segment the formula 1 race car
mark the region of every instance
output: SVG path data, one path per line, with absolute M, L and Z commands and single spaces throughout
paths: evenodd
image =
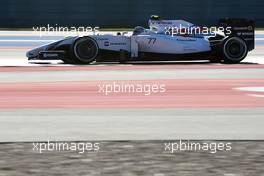
M 246 57 L 249 51 L 253 50 L 255 46 L 255 25 L 253 21 L 244 19 L 221 19 L 217 26 L 217 30 L 211 31 L 212 28 L 198 27 L 186 21 L 180 20 L 163 20 L 158 16 L 152 16 L 149 20 L 149 30 L 142 27 L 136 27 L 131 35 L 125 33 L 109 34 L 102 35 L 98 34 L 83 36 L 68 37 L 62 40 L 33 49 L 26 54 L 29 60 L 52 60 L 57 59 L 72 64 L 88 64 L 94 62 L 116 61 L 120 62 L 135 61 L 166 61 L 189 60 L 209 60 L 213 62 L 238 63 Z

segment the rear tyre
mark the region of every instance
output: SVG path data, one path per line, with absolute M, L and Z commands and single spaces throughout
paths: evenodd
M 235 64 L 240 62 L 247 56 L 248 52 L 248 48 L 246 42 L 242 39 L 238 37 L 231 37 L 226 40 L 225 41 L 223 45 L 222 51 L 224 58 L 224 62 L 230 64 Z
M 98 56 L 99 50 L 98 44 L 97 43 L 93 38 L 89 37 L 84 37 L 77 39 L 74 43 L 71 50 L 72 50 L 73 60 L 75 63 L 80 64 L 89 64 L 94 61 L 95 61 L 97 56 Z

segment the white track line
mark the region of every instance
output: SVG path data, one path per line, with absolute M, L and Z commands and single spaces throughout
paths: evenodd
M 264 92 L 264 87 L 240 87 L 235 89 L 246 91 L 260 92 Z
M 240 87 L 235 89 L 239 90 L 252 92 L 256 92 L 263 93 L 264 91 L 264 87 Z M 245 94 L 248 96 L 262 98 L 264 98 L 264 94 Z
M 256 97 L 260 98 L 264 98 L 264 95 L 256 94 L 248 94 L 246 95 Z

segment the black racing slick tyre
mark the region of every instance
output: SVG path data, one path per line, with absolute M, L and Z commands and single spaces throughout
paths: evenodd
M 222 52 L 224 57 L 224 62 L 230 64 L 234 64 L 239 63 L 247 56 L 248 52 L 248 48 L 246 42 L 242 39 L 238 37 L 229 37 L 231 38 L 227 38 L 223 44 Z
M 89 64 L 94 61 L 95 61 L 99 53 L 99 48 L 97 43 L 93 38 L 89 37 L 81 37 L 76 40 L 72 46 L 71 51 L 74 62 L 78 64 Z

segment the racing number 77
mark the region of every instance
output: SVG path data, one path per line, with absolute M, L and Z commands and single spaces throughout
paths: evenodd
M 148 43 L 149 44 L 155 44 L 156 40 L 156 38 L 146 38 L 149 40 Z

